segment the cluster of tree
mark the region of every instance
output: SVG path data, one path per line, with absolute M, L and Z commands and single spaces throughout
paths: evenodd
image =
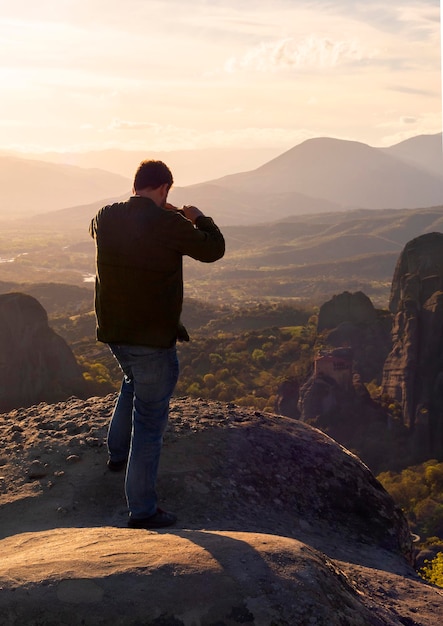
M 105 364 L 98 361 L 91 362 L 85 356 L 78 356 L 77 360 L 82 369 L 84 379 L 86 383 L 89 397 L 96 396 L 102 397 L 117 390 L 118 385 L 115 379 L 115 373 Z
M 306 308 L 290 303 L 269 301 L 244 303 L 240 305 L 223 305 L 209 309 L 209 305 L 197 300 L 185 299 L 183 318 L 191 330 L 201 331 L 205 334 L 216 334 L 221 331 L 239 334 L 246 331 L 259 330 L 270 328 L 305 325 L 311 316 L 318 309 Z M 202 314 L 206 314 L 206 319 L 202 319 Z
M 429 561 L 426 561 L 424 566 L 419 572 L 423 578 L 436 585 L 443 588 L 443 552 L 438 552 L 435 558 Z M 443 550 L 443 542 L 441 547 Z
M 407 517 L 412 530 L 424 540 L 435 536 L 443 539 L 443 463 L 433 459 L 419 465 L 411 466 L 399 472 L 383 472 L 377 477 L 385 488 L 392 496 L 405 513 Z
M 423 577 L 433 583 L 443 587 L 443 462 L 432 459 L 419 465 L 411 466 L 399 472 L 386 471 L 380 474 L 378 479 L 402 509 L 407 517 L 411 529 L 419 538 L 419 546 L 423 548 L 433 548 L 438 551 L 435 558 L 427 562 L 420 572 Z
M 176 394 L 230 401 L 273 411 L 276 392 L 281 381 L 291 374 L 303 377 L 311 366 L 316 329 L 316 319 L 312 311 L 292 304 L 267 302 L 249 306 L 221 305 L 212 305 L 188 298 L 185 302 L 183 315 L 185 323 L 191 335 L 191 343 L 179 344 L 181 372 Z M 90 311 L 76 315 L 52 316 L 51 325 L 69 344 L 82 368 L 91 395 L 106 395 L 119 387 L 121 374 L 107 346 L 96 342 L 95 335 L 96 322 L 94 313 Z
M 209 336 L 201 334 L 194 336 L 192 342 L 180 346 L 181 375 L 176 390 L 176 395 L 186 395 L 224 401 L 231 401 L 244 406 L 252 406 L 260 410 L 275 411 L 276 392 L 282 381 L 289 376 L 305 378 L 312 365 L 313 353 L 316 336 L 316 319 L 313 315 L 306 325 L 297 326 L 275 327 L 264 330 L 247 332 L 238 334 L 222 332 Z

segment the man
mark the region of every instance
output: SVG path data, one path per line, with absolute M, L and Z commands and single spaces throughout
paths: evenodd
M 90 232 L 96 243 L 96 278 L 95 303 L 97 322 L 97 339 L 108 344 L 125 375 L 110 423 L 107 440 L 109 456 L 108 468 L 115 471 L 126 469 L 125 490 L 129 511 L 128 526 L 135 528 L 160 528 L 174 524 L 177 518 L 174 514 L 161 510 L 157 505 L 156 482 L 163 435 L 167 425 L 170 399 L 177 381 L 179 370 L 176 349 L 177 336 L 186 332 L 180 321 L 183 296 L 182 257 L 187 255 L 201 262 L 214 262 L 224 255 L 225 245 L 223 236 L 213 221 L 194 206 L 184 206 L 180 210 L 168 203 L 166 198 L 174 180 L 169 169 L 162 161 L 142 161 L 135 175 L 133 195 L 129 200 L 102 208 L 91 222 Z

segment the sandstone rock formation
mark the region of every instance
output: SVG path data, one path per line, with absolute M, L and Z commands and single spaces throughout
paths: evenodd
M 393 347 L 386 361 L 383 372 L 382 391 L 389 398 L 398 402 L 401 407 L 403 422 L 411 434 L 413 454 L 412 460 L 417 462 L 432 457 L 443 458 L 443 233 L 429 233 L 410 241 L 405 247 L 398 260 L 391 289 L 390 308 L 395 317 L 393 329 Z
M 411 300 L 416 301 L 422 304 L 434 293 L 442 290 L 443 286 L 443 233 L 433 232 L 418 237 L 408 242 L 404 248 L 397 262 L 392 283 L 389 307 L 394 315 L 398 313 L 402 301 Z
M 320 350 L 315 359 L 312 373 L 299 390 L 298 415 L 290 415 L 319 428 L 350 449 L 358 451 L 364 461 L 376 472 L 388 469 L 384 464 L 387 458 L 391 458 L 393 452 L 391 439 L 387 437 L 388 415 L 384 409 L 370 398 L 364 383 L 374 381 L 380 383 L 383 365 L 391 347 L 390 333 L 392 321 L 390 313 L 376 310 L 367 296 L 361 292 L 353 293 L 345 292 L 335 296 L 321 306 L 318 317 L 318 344 L 329 348 Z M 280 404 L 285 407 L 284 396 Z
M 84 383 L 80 369 L 70 349 L 64 340 L 49 327 L 46 312 L 39 302 L 30 296 L 19 293 L 0 294 L 0 378 L 2 382 L 0 388 L 0 411 L 6 411 L 16 407 L 28 406 L 43 401 L 53 402 L 74 395 L 82 396 L 85 390 Z
M 306 624 L 321 626 L 438 626 L 443 602 L 437 590 L 421 581 L 410 566 L 411 538 L 404 516 L 364 464 L 324 434 L 296 420 L 221 403 L 181 398 L 172 401 L 170 426 L 166 434 L 159 481 L 161 505 L 178 513 L 178 525 L 158 532 L 126 529 L 127 513 L 123 497 L 124 476 L 106 471 L 105 431 L 116 396 L 111 396 L 83 401 L 75 399 L 53 405 L 43 404 L 0 416 L 0 435 L 4 444 L 0 456 L 0 553 L 0 623 L 5 626 L 37 625 L 202 626 L 296 626 Z
M 391 347 L 391 330 L 392 320 L 390 315 L 385 312 L 376 310 L 368 297 L 361 292 L 352 293 L 348 292 L 343 292 L 325 303 L 320 308 L 318 318 L 318 332 L 322 334 L 322 340 L 327 344 L 334 347 L 347 346 L 353 348 L 354 370 L 365 383 L 375 380 L 380 384 L 383 365 Z
M 376 310 L 368 297 L 361 292 L 353 293 L 345 292 L 335 296 L 320 307 L 318 318 L 317 329 L 321 343 L 338 349 L 344 346 L 351 348 L 353 357 L 352 372 L 358 375 L 358 381 L 369 382 L 374 380 L 380 383 L 383 365 L 391 347 L 391 316 L 385 312 Z M 315 372 L 300 389 L 300 381 L 289 378 L 282 382 L 277 392 L 275 408 L 278 413 L 297 419 L 310 420 L 341 405 L 344 398 L 354 397 L 354 390 L 349 385 L 348 393 L 333 381 L 328 380 L 328 376 L 317 376 Z M 364 415 L 357 409 L 357 415 L 364 420 Z
M 300 389 L 299 408 L 301 420 L 320 429 L 359 455 L 371 468 L 376 473 L 395 467 L 392 458 L 402 457 L 397 448 L 397 444 L 388 434 L 388 416 L 385 410 L 376 402 L 372 400 L 365 386 L 357 374 L 353 374 L 351 387 L 344 387 L 335 380 L 329 376 L 313 374 Z
M 374 322 L 376 318 L 376 312 L 369 298 L 362 292 L 351 293 L 346 291 L 341 294 L 334 296 L 320 308 L 318 319 L 318 331 L 335 328 L 343 322 L 351 322 L 355 324 L 365 323 L 366 324 Z

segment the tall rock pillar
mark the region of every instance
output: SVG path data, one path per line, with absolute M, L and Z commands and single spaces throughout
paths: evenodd
M 413 451 L 418 458 L 443 457 L 443 233 L 429 233 L 410 241 L 405 247 L 397 263 L 391 288 L 390 309 L 395 316 L 392 333 L 393 347 L 384 365 L 381 392 L 401 404 L 404 425 L 411 431 Z

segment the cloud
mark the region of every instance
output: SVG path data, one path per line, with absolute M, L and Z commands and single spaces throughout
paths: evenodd
M 192 149 L 198 146 L 198 142 L 199 132 L 190 128 L 176 126 L 172 124 L 164 124 L 148 121 L 123 120 L 115 117 L 106 128 L 102 128 L 100 132 L 105 135 L 111 132 L 117 131 L 122 138 L 117 141 L 122 141 L 127 145 L 141 147 L 145 147 L 148 141 L 151 149 L 157 150 L 166 149 L 170 150 L 187 149 Z
M 369 141 L 385 133 L 421 131 L 423 114 L 436 116 L 425 124 L 431 133 L 441 122 L 441 84 L 438 0 L 298 0 L 251 0 L 245 3 L 228 0 L 79 0 L 75 3 L 52 0 L 13 0 L 0 15 L 2 118 L 14 121 L 1 125 L 3 143 L 70 144 L 83 140 L 100 145 L 116 143 L 125 149 L 134 144 L 157 149 L 189 149 L 207 146 L 287 146 L 300 142 L 300 128 L 309 128 L 309 136 L 334 136 Z M 398 126 L 400 117 L 420 119 Z
M 370 24 L 378 30 L 397 34 L 401 31 L 418 35 L 424 32 L 435 32 L 435 28 L 439 26 L 440 12 L 440 0 L 391 0 L 391 2 L 376 0 L 369 2 L 363 2 L 359 0 L 320 0 L 315 0 L 315 8 L 311 2 L 311 7 L 320 13 L 332 16 L 340 15 L 366 24 Z
M 396 91 L 407 94 L 429 97 L 436 97 L 440 98 L 441 94 L 440 90 L 439 85 L 435 85 L 435 90 L 425 89 L 414 87 L 402 85 L 387 85 L 387 89 L 394 91 Z
M 244 128 L 200 131 L 196 128 L 165 125 L 158 123 L 114 119 L 109 127 L 102 130 L 103 134 L 109 131 L 119 131 L 123 134 L 122 141 L 127 149 L 144 149 L 148 142 L 151 150 L 184 150 L 201 149 L 209 147 L 222 148 L 231 148 L 237 146 L 246 146 L 250 148 L 258 148 L 267 146 L 287 148 L 315 136 L 314 132 L 302 128 L 274 127 L 259 127 L 249 126 Z M 134 135 L 132 131 L 140 131 Z M 124 132 L 128 132 L 128 136 L 124 136 Z
M 378 128 L 382 129 L 386 129 L 381 141 L 382 145 L 389 146 L 398 143 L 414 136 L 430 134 L 435 134 L 441 131 L 441 113 L 426 113 L 418 115 L 403 115 L 397 116 L 392 112 L 387 112 L 388 121 L 378 124 Z
M 159 132 L 161 130 L 161 126 L 157 124 L 149 122 L 143 122 L 124 120 L 114 118 L 107 129 L 112 130 L 150 130 L 155 132 Z
M 15 127 L 17 128 L 22 127 L 25 125 L 21 120 L 11 119 L 0 119 L 0 127 L 9 128 Z
M 272 72 L 288 70 L 310 69 L 314 68 L 327 69 L 374 58 L 378 53 L 376 49 L 367 50 L 356 40 L 336 40 L 326 37 L 311 36 L 298 43 L 292 38 L 287 38 L 272 42 L 261 44 L 252 48 L 239 58 L 233 56 L 225 63 L 225 71 L 230 72 L 241 70 L 249 70 L 265 72 Z
M 414 124 L 418 122 L 418 118 L 413 116 L 402 116 L 400 120 L 401 124 L 407 125 Z

